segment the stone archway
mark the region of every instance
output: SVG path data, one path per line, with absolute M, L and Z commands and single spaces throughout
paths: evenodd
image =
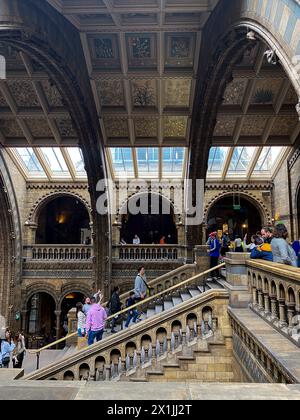
M 96 208 L 96 203 L 98 196 L 96 186 L 99 180 L 107 178 L 107 172 L 102 135 L 96 108 L 93 97 L 79 34 L 74 27 L 47 2 L 41 2 L 37 0 L 0 0 L 0 41 L 2 45 L 7 46 L 29 57 L 29 68 L 31 65 L 30 60 L 34 60 L 34 64 L 44 70 L 49 77 L 49 83 L 55 87 L 62 97 L 64 105 L 69 114 L 72 126 L 78 138 L 78 143 L 82 149 L 91 195 L 92 208 Z M 110 253 L 110 233 L 111 226 L 109 216 L 93 213 L 93 225 L 95 237 L 94 245 L 95 247 L 94 276 L 99 285 L 108 295 L 111 263 L 107 257 Z M 106 241 L 101 240 L 104 236 L 108 237 Z
M 118 222 L 120 229 L 121 238 L 125 239 L 129 245 L 136 234 L 138 235 L 144 244 L 158 243 L 162 236 L 166 237 L 164 242 L 168 243 L 177 244 L 181 236 L 178 231 L 180 224 L 180 216 L 174 207 L 174 203 L 162 194 L 154 192 L 144 192 L 134 194 L 121 205 L 118 214 Z M 141 214 L 134 215 L 130 214 L 130 205 L 131 199 L 138 203 L 141 199 L 139 206 L 147 207 L 147 212 L 145 215 Z M 151 210 L 155 208 L 154 215 Z
M 225 193 L 217 197 L 210 202 L 205 209 L 205 224 L 207 228 L 207 233 L 222 230 L 223 233 L 228 232 L 232 240 L 237 236 L 244 238 L 245 234 L 248 233 L 248 240 L 265 225 L 267 221 L 271 221 L 270 215 L 267 215 L 266 209 L 255 199 L 249 195 L 244 193 L 238 193 L 240 198 L 234 200 L 242 207 L 239 209 L 233 209 L 234 197 L 233 193 Z

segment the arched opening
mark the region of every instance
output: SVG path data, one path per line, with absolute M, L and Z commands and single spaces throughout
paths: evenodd
M 47 203 L 42 209 L 38 218 L 38 228 L 36 234 L 36 244 L 90 244 L 91 240 L 90 221 L 88 211 L 81 201 L 73 197 L 67 196 L 63 196 L 54 199 Z
M 61 315 L 60 336 L 64 336 L 68 334 L 69 333 L 68 328 L 68 314 L 71 309 L 76 308 L 76 304 L 79 302 L 84 302 L 84 296 L 82 293 L 76 292 L 71 292 L 66 295 L 62 301 L 61 306 Z
M 249 200 L 239 195 L 231 195 L 218 200 L 212 207 L 208 215 L 207 224 L 207 234 L 216 231 L 221 235 L 226 232 L 228 232 L 231 239 L 238 237 L 244 238 L 246 233 L 250 237 L 261 229 L 263 223 L 259 209 Z
M 121 236 L 128 244 L 132 243 L 135 235 L 138 235 L 142 244 L 159 244 L 160 239 L 164 236 L 166 244 L 178 244 L 178 237 L 173 207 L 169 201 L 160 195 L 156 194 L 140 194 L 142 195 L 132 197 L 127 204 L 127 214 L 123 214 L 122 221 Z M 144 209 L 138 214 L 132 215 L 128 208 L 130 209 L 131 204 L 131 200 L 136 200 L 136 207 Z
M 26 332 L 28 336 L 28 346 L 32 348 L 47 345 L 56 340 L 56 318 L 55 313 L 56 305 L 52 296 L 47 293 L 41 292 L 33 295 L 29 300 L 27 305 L 28 313 L 27 325 Z

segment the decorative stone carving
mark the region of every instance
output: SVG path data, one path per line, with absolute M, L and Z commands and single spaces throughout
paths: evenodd
M 123 88 L 122 81 L 110 81 L 104 80 L 97 83 L 97 87 L 99 95 L 101 105 L 104 107 L 124 107 L 124 93 Z

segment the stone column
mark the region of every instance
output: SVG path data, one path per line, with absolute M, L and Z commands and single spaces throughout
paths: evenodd
M 293 328 L 293 323 L 292 321 L 295 314 L 295 304 L 293 303 L 289 303 L 288 306 L 288 324 L 289 328 Z
M 279 313 L 280 323 L 281 327 L 285 327 L 287 326 L 286 311 L 285 305 L 285 301 L 284 299 L 280 299 L 279 302 Z
M 258 290 L 258 301 L 259 309 L 265 310 L 264 309 L 264 303 L 263 294 L 262 290 Z
M 226 280 L 224 284 L 230 295 L 230 306 L 233 308 L 247 308 L 251 300 L 251 293 L 249 289 L 248 271 L 246 264 L 247 260 L 250 259 L 250 254 L 246 253 L 227 253 L 224 259 L 226 266 Z
M 55 310 L 56 322 L 56 340 L 59 340 L 60 338 L 60 328 L 61 318 L 61 314 L 62 312 L 57 310 L 56 312 Z
M 264 301 L 265 313 L 268 314 L 271 312 L 270 305 L 270 298 L 268 293 L 265 293 L 264 296 Z
M 210 260 L 207 250 L 208 252 L 209 247 L 205 245 L 204 246 L 200 245 L 194 248 L 194 261 L 197 265 L 197 272 L 200 273 L 205 271 L 209 269 L 210 265 Z
M 253 306 L 256 306 L 258 303 L 257 295 L 257 291 L 256 287 L 253 287 L 252 290 L 252 300 Z
M 271 309 L 272 317 L 274 318 L 278 318 L 277 303 L 277 296 L 275 295 L 271 295 Z
M 76 332 L 77 330 L 77 313 L 76 308 L 73 308 L 69 311 L 68 316 L 68 335 L 69 335 Z M 78 337 L 76 336 L 67 340 L 66 343 L 67 346 L 77 345 Z

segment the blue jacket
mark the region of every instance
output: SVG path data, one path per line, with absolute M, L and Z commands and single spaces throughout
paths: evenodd
M 11 354 L 15 348 L 15 344 L 12 342 L 10 345 L 6 340 L 2 340 L 1 345 L 0 362 L 1 365 L 3 359 L 12 357 L 11 356 Z
M 271 248 L 272 247 L 268 244 L 263 244 L 262 246 L 256 247 L 252 249 L 251 254 L 251 259 L 260 259 L 273 262 L 273 254 Z
M 221 245 L 218 239 L 214 239 L 214 240 L 210 242 L 210 256 L 213 257 L 220 257 L 220 251 Z

